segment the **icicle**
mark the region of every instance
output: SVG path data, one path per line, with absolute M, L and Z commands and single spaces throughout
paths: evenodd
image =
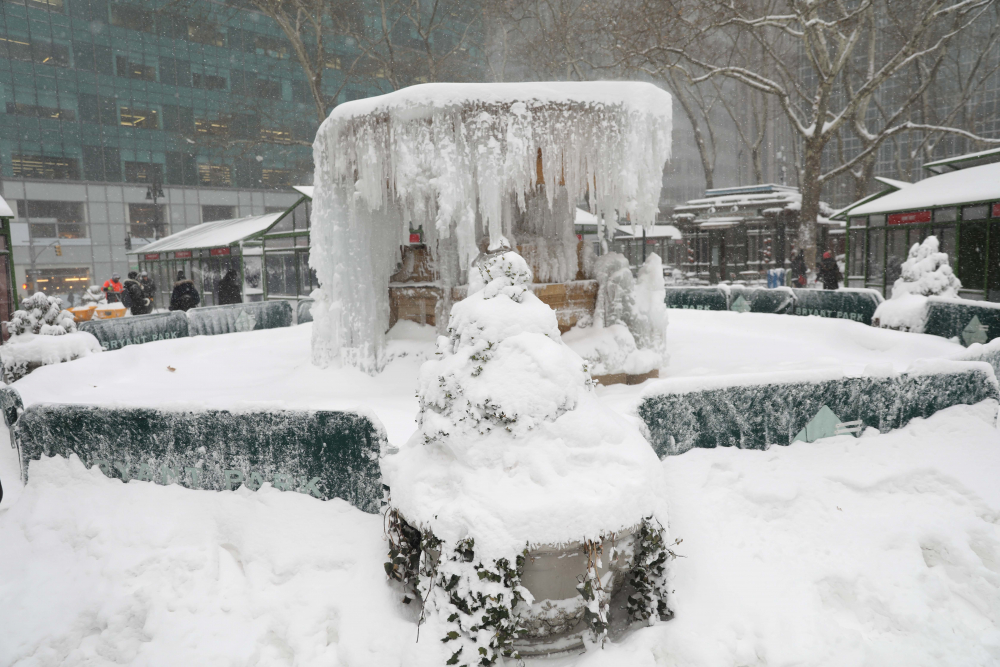
M 526 244 L 533 243 L 544 258 L 540 279 L 574 279 L 576 270 L 572 210 L 588 191 L 591 208 L 613 231 L 620 216 L 640 225 L 652 225 L 657 213 L 663 166 L 670 154 L 671 100 L 667 93 L 649 84 L 628 82 L 524 84 L 428 84 L 339 106 L 321 126 L 314 145 L 315 187 L 311 263 L 320 281 L 314 328 L 314 362 L 325 366 L 338 357 L 373 373 L 380 369 L 388 309 L 387 285 L 410 226 L 422 227 L 433 256 L 440 263 L 442 289 L 449 291 L 479 252 L 477 231 L 481 225 L 493 250 L 516 235 Z

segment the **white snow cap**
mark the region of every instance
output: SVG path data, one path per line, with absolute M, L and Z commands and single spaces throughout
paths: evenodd
M 411 228 L 423 228 L 424 238 L 437 259 L 443 287 L 453 285 L 478 252 L 478 239 L 486 233 L 494 250 L 505 236 L 511 239 L 517 211 L 526 212 L 542 181 L 549 210 L 563 206 L 570 226 L 574 204 L 588 193 L 591 211 L 612 224 L 621 216 L 637 224 L 652 225 L 657 214 L 663 167 L 671 153 L 671 95 L 651 84 L 637 82 L 426 84 L 338 106 L 320 127 L 314 144 L 315 180 L 311 262 L 321 286 L 314 309 L 314 361 L 324 366 L 339 356 L 368 370 L 377 370 L 388 322 L 387 283 Z
M 634 527 L 645 517 L 655 515 L 665 524 L 658 459 L 635 425 L 602 405 L 593 394 L 583 360 L 561 341 L 554 312 L 526 288 L 531 276 L 524 259 L 512 252 L 499 252 L 478 263 L 477 291 L 453 307 L 448 336 L 439 337 L 439 358 L 422 365 L 418 389 L 420 401 L 419 430 L 400 450 L 381 459 L 383 475 L 391 490 L 392 504 L 410 523 L 450 542 L 474 536 L 476 551 L 483 559 L 508 557 L 527 545 L 564 544 Z

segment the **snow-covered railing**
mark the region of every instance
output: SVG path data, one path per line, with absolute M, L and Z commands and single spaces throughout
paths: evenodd
M 243 486 L 256 492 L 265 482 L 280 490 L 301 492 L 323 500 L 339 497 L 366 512 L 377 513 L 382 496 L 378 457 L 385 444 L 384 430 L 374 417 L 350 412 L 265 410 L 246 413 L 214 410 L 196 411 L 172 411 L 147 408 L 41 404 L 22 410 L 16 390 L 6 386 L 0 390 L 0 407 L 11 430 L 12 442 L 19 451 L 23 481 L 28 482 L 29 462 L 44 456 L 77 456 L 88 467 L 98 467 L 106 476 L 124 481 L 134 480 L 206 490 L 231 490 Z
M 883 431 L 900 428 L 916 417 L 926 418 L 940 410 L 957 404 L 974 404 L 987 399 L 1000 400 L 1000 391 L 993 368 L 984 361 L 920 360 L 902 375 L 847 377 L 836 371 L 791 372 L 708 378 L 682 378 L 660 381 L 650 385 L 637 411 L 649 430 L 651 443 L 660 457 L 682 453 L 690 449 L 730 446 L 748 449 L 766 449 L 771 445 L 787 445 L 801 437 L 807 425 L 821 431 L 827 426 L 831 437 L 839 424 L 860 420 L 862 425 Z
M 292 325 L 292 309 L 290 304 L 282 299 L 266 301 L 194 308 L 187 312 L 191 336 L 204 335 L 215 335 L 275 328 L 288 327 Z

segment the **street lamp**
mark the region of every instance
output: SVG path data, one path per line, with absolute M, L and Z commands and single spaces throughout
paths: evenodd
M 154 239 L 160 239 L 160 222 L 158 204 L 158 199 L 165 196 L 158 177 L 154 175 L 150 184 L 147 189 L 146 196 L 146 200 L 152 200 L 154 208 Z

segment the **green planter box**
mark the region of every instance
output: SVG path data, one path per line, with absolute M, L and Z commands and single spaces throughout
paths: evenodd
M 227 305 L 193 308 L 187 312 L 190 336 L 213 335 L 292 326 L 292 307 L 287 301 L 276 300 Z
M 171 312 L 103 320 L 93 320 L 81 323 L 77 329 L 93 334 L 98 340 L 105 351 L 114 350 L 127 346 L 161 340 L 187 337 L 189 333 L 189 324 L 188 319 L 183 312 Z
M 873 315 L 879 304 L 884 300 L 879 292 L 870 289 L 850 288 L 831 290 L 797 289 L 792 289 L 796 302 L 793 314 L 803 316 L 815 315 L 823 317 L 849 319 L 871 325 Z
M 1000 305 L 961 299 L 946 299 L 938 297 L 930 297 L 927 301 L 927 317 L 923 332 L 951 339 L 956 337 L 966 346 L 976 343 L 986 343 L 1000 336 Z
M 342 498 L 365 512 L 378 513 L 382 495 L 378 456 L 385 443 L 384 433 L 368 417 L 348 412 L 306 411 L 270 411 L 243 413 L 210 410 L 195 412 L 170 411 L 144 408 L 110 408 L 99 406 L 41 404 L 28 407 L 13 426 L 13 437 L 21 455 L 22 475 L 27 482 L 28 462 L 46 456 L 76 454 L 87 467 L 97 466 L 107 476 L 125 481 L 133 479 L 163 484 L 178 484 L 191 489 L 228 490 L 244 485 L 254 491 L 266 482 L 281 490 L 300 492 L 321 499 Z M 0 397 L 0 405 L 11 404 L 10 397 Z
M 730 286 L 729 310 L 739 312 L 747 312 L 781 314 L 792 314 L 795 306 L 795 295 L 791 288 L 781 287 L 771 289 L 755 287 Z
M 682 453 L 690 449 L 730 446 L 748 449 L 765 449 L 770 445 L 789 445 L 825 406 L 842 422 L 859 420 L 862 427 L 874 427 L 884 431 L 901 427 L 916 417 L 927 417 L 944 408 L 959 404 L 974 404 L 986 399 L 1000 399 L 994 374 L 986 364 L 971 362 L 935 362 L 948 368 L 940 372 L 907 374 L 891 377 L 867 377 L 767 383 L 671 393 L 649 396 L 640 404 L 638 413 L 648 427 L 652 445 L 660 457 Z
M 667 286 L 665 301 L 668 308 L 707 310 L 729 310 L 728 290 L 723 287 L 675 287 Z

